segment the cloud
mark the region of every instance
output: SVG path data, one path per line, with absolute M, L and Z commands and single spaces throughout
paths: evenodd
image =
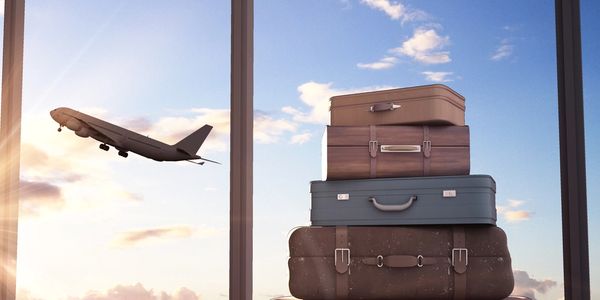
M 142 133 L 169 144 L 174 144 L 193 132 L 206 124 L 210 124 L 213 128 L 207 139 L 200 149 L 205 152 L 218 151 L 226 151 L 228 142 L 230 121 L 229 123 L 230 114 L 228 109 L 196 108 L 192 108 L 182 115 L 178 116 L 168 116 L 160 118 L 152 123 L 148 129 Z
M 269 144 L 274 143 L 279 141 L 279 137 L 285 132 L 296 132 L 298 125 L 294 122 L 284 119 L 275 119 L 268 115 L 261 113 L 255 113 L 254 128 L 254 139 L 259 143 L 265 144 Z
M 394 66 L 397 62 L 397 57 L 388 56 L 383 58 L 376 62 L 370 63 L 358 63 L 357 66 L 358 68 L 363 69 L 379 70 L 388 69 Z
M 126 203 L 140 200 L 140 196 L 129 191 L 123 186 L 113 180 L 113 175 L 109 163 L 119 161 L 120 157 L 99 151 L 97 147 L 98 143 L 85 139 L 77 137 L 70 131 L 66 130 L 61 133 L 56 132 L 57 125 L 48 114 L 25 114 L 23 118 L 21 154 L 21 193 L 23 201 L 20 209 L 26 217 L 40 216 L 46 213 L 54 213 L 69 209 L 89 209 L 95 207 Z
M 292 136 L 292 138 L 290 140 L 290 144 L 303 144 L 307 142 L 311 139 L 312 135 L 311 133 L 307 132 L 305 133 L 299 134 Z
M 452 81 L 451 79 L 447 78 L 448 76 L 453 75 L 453 72 L 439 72 L 426 71 L 421 73 L 427 77 L 425 78 L 429 81 L 436 82 L 448 82 Z
M 123 125 L 121 126 L 123 127 L 133 131 L 139 132 L 143 132 L 147 131 L 151 129 L 152 125 L 151 121 L 146 118 L 142 117 L 136 117 L 138 118 L 128 119 L 122 122 L 118 122 Z
M 514 50 L 514 45 L 510 43 L 510 39 L 503 39 L 500 43 L 500 44 L 490 58 L 491 60 L 498 61 L 505 59 L 509 57 L 513 54 Z
M 517 31 L 520 27 L 519 25 L 506 25 L 502 27 L 503 30 L 511 32 Z
M 29 290 L 21 288 L 18 288 L 16 294 L 16 300 L 42 300 L 42 298 L 35 297 Z
M 63 208 L 65 204 L 60 187 L 51 183 L 38 181 L 30 181 L 22 179 L 21 178 L 19 192 L 20 196 L 19 207 L 20 213 L 30 216 L 36 216 L 40 214 L 40 212 L 48 210 L 58 210 Z
M 513 272 L 515 283 L 515 287 L 513 291 L 513 295 L 525 296 L 535 300 L 536 293 L 544 294 L 550 289 L 556 286 L 557 282 L 549 279 L 543 280 L 537 280 L 529 276 L 529 275 L 526 271 L 514 270 Z
M 205 142 L 200 149 L 205 152 L 218 151 L 226 151 L 228 147 L 230 127 L 230 113 L 229 109 L 194 108 L 189 111 L 193 116 L 163 117 L 151 125 L 149 129 L 143 132 L 144 134 L 170 144 L 175 143 L 188 135 L 195 130 L 206 124 L 212 125 L 213 129 Z M 280 141 L 280 137 L 287 133 L 294 133 L 297 129 L 297 124 L 289 120 L 281 118 L 275 118 L 271 115 L 267 113 L 259 111 L 255 111 L 254 116 L 254 139 L 257 143 L 266 144 L 276 143 Z
M 502 216 L 510 223 L 515 223 L 523 221 L 528 220 L 532 217 L 533 213 L 529 211 L 522 210 L 518 210 L 518 208 L 525 204 L 526 201 L 520 200 L 508 199 L 508 205 L 501 206 L 497 206 L 497 213 Z
M 388 15 L 391 19 L 396 20 L 400 20 L 402 24 L 409 21 L 421 20 L 425 19 L 428 15 L 424 12 L 419 10 L 410 9 L 401 3 L 397 1 L 383 0 L 361 0 L 361 3 L 365 4 L 374 9 L 382 11 Z
M 138 283 L 134 285 L 119 285 L 104 292 L 91 291 L 87 292 L 85 296 L 81 297 L 73 297 L 68 300 L 128 300 L 132 299 L 139 300 L 201 300 L 200 295 L 189 289 L 184 287 L 180 288 L 177 292 L 171 294 L 164 292 L 156 293 L 151 289 L 145 289 L 141 283 Z
M 179 239 L 193 237 L 191 236 L 208 237 L 218 234 L 218 230 L 206 227 L 194 228 L 187 226 L 173 226 L 171 227 L 167 227 L 151 228 L 127 231 L 120 234 L 114 242 L 115 245 L 125 247 L 134 246 L 147 241 L 152 240 Z
M 412 58 L 418 62 L 426 64 L 439 64 L 451 62 L 450 53 L 447 51 L 443 51 L 444 47 L 448 46 L 450 42 L 449 36 L 441 36 L 433 29 L 417 28 L 414 32 L 412 37 L 402 43 L 402 46 L 392 49 L 391 52 L 394 53 L 407 56 Z
M 333 83 L 321 83 L 310 81 L 300 85 L 297 89 L 300 94 L 300 100 L 308 107 L 309 111 L 305 113 L 303 110 L 289 106 L 282 107 L 283 112 L 290 115 L 295 122 L 314 124 L 320 124 L 324 125 L 329 124 L 330 115 L 329 110 L 330 105 L 329 100 L 332 96 L 377 90 L 393 88 L 389 86 L 377 86 L 349 89 L 337 89 L 333 88 Z

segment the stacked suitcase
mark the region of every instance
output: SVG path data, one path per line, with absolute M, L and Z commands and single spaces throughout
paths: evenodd
M 324 170 L 327 181 L 311 181 L 311 226 L 295 229 L 289 239 L 290 255 L 288 263 L 290 274 L 289 289 L 296 298 L 306 299 L 503 299 L 511 293 L 514 283 L 505 233 L 496 226 L 495 183 L 491 176 L 470 174 L 469 128 L 464 125 L 464 98 L 445 85 L 432 85 L 339 96 L 331 98 L 331 126 L 327 127 L 324 139 Z

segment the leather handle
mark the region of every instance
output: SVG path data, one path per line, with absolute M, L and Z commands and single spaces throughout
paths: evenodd
M 405 203 L 397 205 L 390 205 L 382 204 L 378 203 L 375 197 L 370 197 L 368 202 L 372 202 L 374 206 L 378 209 L 382 211 L 392 211 L 394 212 L 403 211 L 407 209 L 417 200 L 417 195 L 412 195 L 409 200 Z
M 392 103 L 378 103 L 371 106 L 370 109 L 371 112 L 375 112 L 392 111 L 401 107 L 401 105 L 399 105 Z

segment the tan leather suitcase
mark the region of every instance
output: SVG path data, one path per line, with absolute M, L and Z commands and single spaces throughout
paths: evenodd
M 415 124 L 438 125 L 455 125 L 460 126 L 465 125 L 465 98 L 447 86 L 440 84 L 377 91 L 337 96 L 331 97 L 331 126 L 392 125 L 408 125 Z
M 419 176 L 469 175 L 470 169 L 470 157 L 469 128 L 465 126 L 328 126 L 323 142 L 327 145 L 324 149 L 323 158 L 323 179 L 332 180 Z
M 455 300 L 464 299 L 495 300 L 507 298 L 513 290 L 514 281 L 505 233 L 498 227 L 486 225 L 470 225 L 466 226 L 410 226 L 360 227 L 356 226 L 320 227 L 301 227 L 293 232 L 289 239 L 290 255 L 288 262 L 290 278 L 288 283 L 292 296 L 305 300 L 316 299 L 394 299 L 440 299 Z

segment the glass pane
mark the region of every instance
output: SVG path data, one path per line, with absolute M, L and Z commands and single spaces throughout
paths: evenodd
M 112 299 L 115 294 L 124 299 L 198 299 L 217 299 L 228 293 L 228 169 L 230 14 L 229 1 L 33 1 L 27 1 L 26 20 L 23 114 L 21 214 L 19 233 L 18 286 L 20 299 Z M 223 164 L 207 163 L 201 166 L 186 162 L 160 162 L 137 155 L 131 147 L 127 159 L 118 155 L 119 139 L 90 119 L 83 125 L 74 121 L 58 133 L 59 126 L 48 112 L 59 107 L 67 107 L 141 134 L 127 133 L 127 141 L 146 144 L 141 152 L 152 155 L 150 138 L 172 145 L 206 124 L 215 126 L 197 154 Z M 98 149 L 101 142 L 90 137 L 82 139 L 71 131 L 79 126 L 107 137 L 108 152 Z M 179 147 L 191 153 L 200 144 L 199 137 L 192 137 Z
M 600 299 L 600 221 L 598 217 L 600 213 L 600 204 L 598 200 L 600 176 L 600 144 L 598 138 L 600 134 L 600 89 L 597 84 L 600 80 L 600 60 L 597 55 L 600 50 L 600 42 L 597 37 L 600 27 L 597 17 L 600 13 L 600 2 L 584 0 L 581 3 L 582 56 L 584 91 L 584 109 L 586 153 L 587 191 L 590 261 L 591 293 L 592 299 Z
M 289 294 L 287 283 L 288 232 L 296 226 L 310 224 L 310 205 L 309 181 L 321 179 L 321 138 L 325 125 L 329 123 L 328 99 L 334 95 L 398 87 L 443 83 L 466 97 L 466 122 L 470 127 L 471 174 L 490 174 L 497 182 L 496 202 L 498 214 L 498 226 L 506 230 L 516 283 L 515 293 L 542 299 L 558 299 L 562 297 L 562 248 L 556 78 L 556 58 L 554 2 L 488 1 L 260 1 L 256 3 L 255 98 L 257 113 L 255 172 L 255 268 L 254 291 L 257 299 Z

